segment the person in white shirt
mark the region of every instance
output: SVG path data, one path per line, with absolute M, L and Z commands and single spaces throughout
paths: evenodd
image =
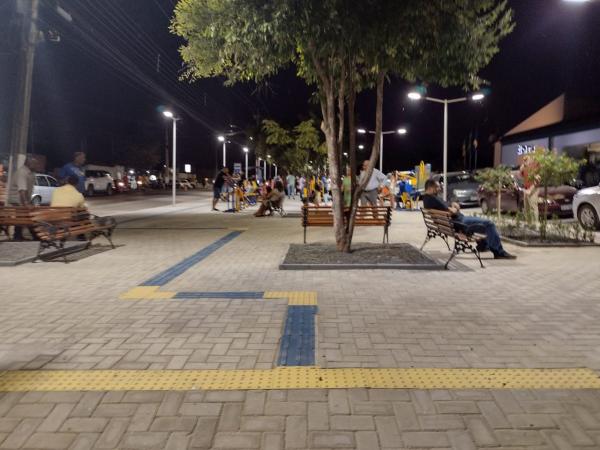
M 9 189 L 8 203 L 12 206 L 32 207 L 31 200 L 35 179 L 35 172 L 38 168 L 38 162 L 36 158 L 30 155 L 27 155 L 25 163 L 16 170 L 14 176 L 11 181 L 11 185 Z M 15 226 L 14 229 L 13 240 L 18 241 L 23 240 L 22 227 L 20 226 Z M 30 232 L 33 236 L 32 228 L 30 228 Z
M 365 206 L 367 203 L 373 206 L 377 206 L 378 202 L 378 190 L 379 186 L 385 182 L 386 178 L 385 174 L 378 170 L 379 169 L 374 168 L 370 178 L 360 198 L 361 206 Z M 366 171 L 369 161 L 370 160 L 365 160 L 362 166 L 362 170 L 359 179 L 359 183 L 363 182 L 366 176 Z

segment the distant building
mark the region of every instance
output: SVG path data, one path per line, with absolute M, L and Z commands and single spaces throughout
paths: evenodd
M 540 146 L 551 149 L 578 159 L 586 159 L 586 164 L 582 169 L 580 177 L 586 186 L 597 185 L 600 181 L 600 101 L 592 99 L 582 100 L 571 98 L 563 94 L 539 110 L 509 131 L 496 143 L 494 155 L 494 165 L 502 164 L 514 167 L 520 164 L 524 155 L 533 151 L 536 146 Z

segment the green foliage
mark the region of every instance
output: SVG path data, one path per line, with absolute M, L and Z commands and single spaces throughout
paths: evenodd
M 547 150 L 542 148 L 537 148 L 535 152 L 530 155 L 532 162 L 530 168 L 531 176 L 539 178 L 541 186 L 557 186 L 565 183 L 575 178 L 583 161 L 578 161 L 564 154 L 557 154 L 556 152 Z
M 491 0 L 365 0 L 358 2 L 350 0 L 179 0 L 170 30 L 187 41 L 180 51 L 187 68 L 187 75 L 193 78 L 224 76 L 228 82 L 260 80 L 276 73 L 288 64 L 294 64 L 300 77 L 323 88 L 317 65 L 321 64 L 327 75 L 339 80 L 345 63 L 352 60 L 351 79 L 357 90 L 374 84 L 378 72 L 384 70 L 406 79 L 438 83 L 443 86 L 458 85 L 477 87 L 480 81 L 476 73 L 499 51 L 498 41 L 513 30 L 512 13 L 505 1 Z
M 479 182 L 484 189 L 497 192 L 498 186 L 500 187 L 510 185 L 513 181 L 510 167 L 503 165 L 501 165 L 494 168 L 486 168 L 482 170 L 475 175 L 475 179 Z
M 268 152 L 273 156 L 279 167 L 283 168 L 285 171 L 295 173 L 307 173 L 309 161 L 313 161 L 318 166 L 323 163 L 326 156 L 326 152 L 321 132 L 315 126 L 313 120 L 306 120 L 300 123 L 290 130 L 286 129 L 276 122 L 272 120 L 264 120 L 262 130 L 266 135 L 265 141 L 267 145 Z
M 574 179 L 583 161 L 578 161 L 564 154 L 557 154 L 556 152 L 547 150 L 543 148 L 536 148 L 536 151 L 530 155 L 531 163 L 527 166 L 530 173 L 530 178 L 538 179 L 540 184 L 544 190 L 544 198 L 548 198 L 547 192 L 548 186 L 557 186 Z M 547 203 L 544 201 L 544 210 L 540 217 L 540 232 L 543 239 L 546 239 L 548 225 L 547 212 Z

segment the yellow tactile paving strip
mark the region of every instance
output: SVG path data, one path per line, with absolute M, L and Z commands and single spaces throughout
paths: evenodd
M 288 305 L 292 305 L 296 306 L 301 305 L 317 305 L 317 293 L 313 291 L 266 291 L 263 295 L 263 299 L 277 299 L 288 298 Z
M 10 371 L 0 372 L 0 392 L 33 391 L 130 391 L 197 390 L 226 390 L 340 388 L 448 389 L 600 389 L 600 380 L 597 374 L 591 370 L 582 368 L 566 369 L 441 369 L 437 368 L 383 369 L 323 369 L 315 367 L 290 367 L 265 370 L 95 370 L 81 371 Z
M 177 292 L 160 291 L 160 286 L 137 286 L 120 295 L 120 299 L 125 300 L 166 300 L 176 298 Z M 288 305 L 317 305 L 317 293 L 313 291 L 266 291 L 263 295 L 263 299 L 288 299 Z
M 127 300 L 150 300 L 169 299 L 173 298 L 176 294 L 176 292 L 159 291 L 160 286 L 137 286 L 124 293 L 120 295 L 120 299 Z

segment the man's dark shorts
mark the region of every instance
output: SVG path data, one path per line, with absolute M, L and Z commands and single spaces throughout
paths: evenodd
M 221 194 L 221 188 L 219 187 L 213 187 L 213 198 L 215 199 L 219 199 Z

